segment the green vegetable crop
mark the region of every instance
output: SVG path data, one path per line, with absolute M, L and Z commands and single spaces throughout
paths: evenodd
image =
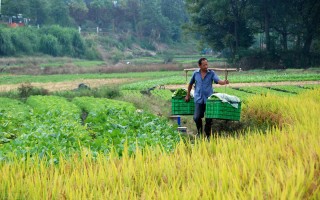
M 181 89 L 177 89 L 173 94 L 172 97 L 175 98 L 184 98 L 187 94 L 187 90 L 185 89 L 179 88 Z

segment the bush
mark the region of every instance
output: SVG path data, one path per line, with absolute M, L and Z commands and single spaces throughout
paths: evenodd
M 122 43 L 113 38 L 109 37 L 104 37 L 100 39 L 99 39 L 101 43 L 102 43 L 104 48 L 108 50 L 111 49 L 116 48 L 122 50 L 124 50 L 124 46 L 121 44 Z
M 41 88 L 37 88 L 33 87 L 30 83 L 24 83 L 26 84 L 21 84 L 21 85 L 18 89 L 18 91 L 19 97 L 25 99 L 29 97 L 29 96 L 36 95 L 48 95 L 48 90 Z
M 0 29 L 0 55 L 14 55 L 15 53 L 15 49 L 13 44 L 12 43 L 10 33 L 8 29 Z
M 142 48 L 154 51 L 156 50 L 156 48 L 153 44 L 146 40 L 142 40 L 141 42 L 140 40 L 140 44 Z
M 31 41 L 26 37 L 24 37 L 24 32 L 20 30 L 16 31 L 11 34 L 11 39 L 12 43 L 15 47 L 16 51 L 19 52 L 27 54 L 31 54 L 33 51 L 33 49 Z
M 113 99 L 120 96 L 120 92 L 119 88 L 115 87 L 101 87 L 103 88 L 99 88 L 95 93 L 94 97 L 104 98 L 108 98 Z
M 92 42 L 88 48 L 86 42 L 81 36 L 76 29 L 69 28 L 65 28 L 55 25 L 51 26 L 44 27 L 40 29 L 35 29 L 27 27 L 20 27 L 16 29 L 10 28 L 4 28 L 0 29 L 0 55 L 9 55 L 13 56 L 17 53 L 21 53 L 31 55 L 38 52 L 54 56 L 69 56 L 73 57 L 94 59 L 99 58 L 98 54 L 94 47 L 96 45 Z
M 247 51 L 244 55 L 246 56 L 241 57 L 237 63 L 236 62 L 236 66 L 245 70 L 256 69 L 267 69 L 265 70 L 272 69 L 279 69 L 283 67 L 280 64 L 280 58 L 278 54 L 274 53 L 271 54 L 266 52 L 251 52 Z
M 84 41 L 80 35 L 79 33 L 75 32 L 73 32 L 72 37 L 72 45 L 74 52 L 74 56 L 77 57 L 81 57 L 85 55 L 85 50 L 86 50 L 85 46 L 85 42 Z
M 114 64 L 118 63 L 124 56 L 122 52 L 120 50 L 116 49 L 114 49 L 111 54 L 111 56 L 112 54 L 111 59 L 113 63 Z
M 27 40 L 31 47 L 32 51 L 31 53 L 40 51 L 39 50 L 39 43 L 40 45 L 39 37 L 40 37 L 38 29 L 26 28 L 28 27 L 19 29 L 17 30 L 21 33 L 19 35 L 25 39 L 26 40 Z
M 100 60 L 102 59 L 100 54 L 99 53 L 96 48 L 96 42 L 95 44 L 94 40 L 90 39 L 86 39 L 85 41 L 86 45 L 86 49 L 84 57 L 87 59 L 92 60 L 98 60 L 96 59 Z
M 170 52 L 163 54 L 164 65 L 165 64 L 172 63 L 174 58 L 174 55 L 171 53 Z
M 50 35 L 43 35 L 40 40 L 40 48 L 41 52 L 54 56 L 58 56 L 60 51 L 60 47 L 59 46 L 58 41 L 54 36 Z
M 40 31 L 48 35 L 50 35 L 54 36 L 57 40 L 60 46 L 63 46 L 60 53 L 62 55 L 67 55 L 72 56 L 74 53 L 74 51 L 72 47 L 72 33 L 71 29 L 67 28 L 63 28 L 57 25 L 54 25 L 49 27 L 45 27 Z

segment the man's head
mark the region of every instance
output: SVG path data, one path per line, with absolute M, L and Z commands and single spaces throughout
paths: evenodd
M 200 58 L 198 62 L 198 65 L 201 71 L 207 71 L 208 67 L 208 60 L 205 58 Z

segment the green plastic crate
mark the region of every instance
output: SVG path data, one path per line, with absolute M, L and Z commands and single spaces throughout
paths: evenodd
M 241 102 L 238 104 L 238 108 L 233 107 L 233 106 L 228 103 L 223 103 L 222 101 L 218 100 L 208 100 L 206 103 L 206 110 L 205 114 L 206 118 L 221 119 L 236 121 L 238 121 L 240 120 L 241 110 Z
M 172 104 L 172 114 L 175 115 L 193 115 L 194 113 L 194 100 L 192 99 L 191 98 L 189 102 L 185 102 L 185 99 L 183 98 L 172 98 L 171 102 Z

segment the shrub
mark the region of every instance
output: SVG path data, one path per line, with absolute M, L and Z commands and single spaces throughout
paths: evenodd
M 84 41 L 80 35 L 79 33 L 75 32 L 73 32 L 72 37 L 72 45 L 74 52 L 74 56 L 77 57 L 81 57 L 85 55 L 85 50 L 86 50 L 85 46 L 85 42 Z
M 31 54 L 33 52 L 33 48 L 30 39 L 26 37 L 24 37 L 24 32 L 20 30 L 16 31 L 14 31 L 11 35 L 11 39 L 12 43 L 15 47 L 16 51 L 19 52 L 27 54 Z
M 32 48 L 32 52 L 38 52 L 39 50 L 39 43 L 40 43 L 39 38 L 39 36 L 40 38 L 38 29 L 26 28 L 20 28 L 22 29 L 18 29 L 20 33 L 19 35 L 25 39 L 26 40 L 27 40 L 31 47 Z
M 113 38 L 109 37 L 105 37 L 100 39 L 99 39 L 103 45 L 104 48 L 108 50 L 109 49 L 118 48 L 116 49 L 124 50 L 124 46 L 121 44 L 122 43 Z
M 54 26 L 46 27 L 41 31 L 46 34 L 54 36 L 57 40 L 60 46 L 63 46 L 60 53 L 62 55 L 68 55 L 72 56 L 74 53 L 72 46 L 72 31 L 69 31 L 71 30 L 67 28 L 63 28 L 57 25 L 52 25 Z
M 9 33 L 8 29 L 0 29 L 0 55 L 14 55 L 15 53 L 15 49 L 10 38 L 10 31 Z
M 41 32 L 56 39 L 58 45 L 54 44 L 55 48 L 51 50 L 53 51 L 45 52 L 51 55 L 54 55 L 50 53 L 54 53 L 56 49 L 56 46 L 60 47 L 62 47 L 57 49 L 59 55 L 66 55 L 76 57 L 84 57 L 86 54 L 86 44 L 84 40 L 81 36 L 77 31 L 76 29 L 68 28 L 64 28 L 57 25 L 53 25 L 55 26 L 44 27 L 42 31 Z M 90 56 L 93 57 L 95 56 Z
M 114 49 L 111 54 L 111 56 L 112 54 L 111 59 L 113 63 L 114 64 L 118 63 L 123 57 L 124 56 L 122 52 L 120 50 L 116 49 Z
M 60 47 L 59 46 L 58 41 L 54 36 L 50 35 L 43 35 L 40 40 L 40 48 L 41 52 L 54 56 L 58 56 L 60 51 Z
M 93 39 L 86 39 L 85 41 L 86 45 L 86 49 L 84 57 L 87 59 L 91 60 L 102 59 L 100 54 L 99 53 L 96 48 L 96 44 Z
M 174 58 L 173 54 L 169 53 L 165 53 L 163 56 L 164 64 L 172 63 Z
M 104 98 L 108 98 L 113 99 L 120 96 L 120 92 L 119 88 L 115 87 L 103 87 L 96 90 L 94 97 Z
M 18 89 L 19 97 L 25 99 L 29 97 L 29 96 L 36 95 L 48 95 L 48 90 L 41 88 L 37 88 L 33 87 L 30 83 L 23 83 L 25 84 L 21 84 L 21 85 Z

